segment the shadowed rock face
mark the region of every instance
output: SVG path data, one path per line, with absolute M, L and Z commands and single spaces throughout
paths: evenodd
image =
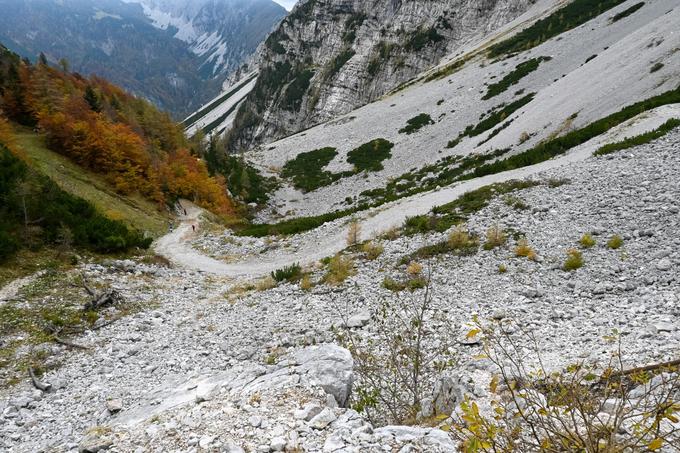
M 483 35 L 518 17 L 532 4 L 533 0 L 441 0 L 424 2 L 408 1 L 309 0 L 299 4 L 266 41 L 259 57 L 260 75 L 256 86 L 239 111 L 229 145 L 234 149 L 246 149 L 260 143 L 283 137 L 328 120 L 374 100 L 412 78 L 473 38 Z

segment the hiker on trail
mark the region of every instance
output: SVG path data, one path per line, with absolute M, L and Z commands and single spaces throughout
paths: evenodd
M 183 209 L 184 215 L 185 216 L 187 216 L 187 212 L 185 208 Z
M 196 229 L 196 226 L 194 225 L 192 225 L 192 229 L 195 233 Z

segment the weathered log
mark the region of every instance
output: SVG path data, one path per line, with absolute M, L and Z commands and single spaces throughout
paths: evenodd
M 613 376 L 628 376 L 651 371 L 655 371 L 662 370 L 668 368 L 674 368 L 680 366 L 680 359 L 676 360 L 654 364 L 649 365 L 625 370 L 618 372 L 613 373 Z
M 84 350 L 89 350 L 90 348 L 86 346 L 75 343 L 72 342 L 61 338 L 57 336 L 54 336 L 53 338 L 55 342 L 61 344 L 65 346 L 71 347 Z
M 104 293 L 98 295 L 94 295 L 91 300 L 86 303 L 83 308 L 86 311 L 95 311 L 110 305 L 115 305 L 121 302 L 123 298 L 116 290 L 111 290 Z
M 33 368 L 29 368 L 29 374 L 32 381 L 33 386 L 38 389 L 44 392 L 48 392 L 52 390 L 52 385 L 48 383 L 43 382 L 38 379 L 35 373 Z

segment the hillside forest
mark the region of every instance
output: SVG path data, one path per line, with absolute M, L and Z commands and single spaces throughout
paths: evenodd
M 234 216 L 234 206 L 222 177 L 210 175 L 204 162 L 195 155 L 195 149 L 186 138 L 180 125 L 149 103 L 96 76 L 88 77 L 49 65 L 43 57 L 35 65 L 0 46 L 0 212 L 0 259 L 7 258 L 20 248 L 40 246 L 66 240 L 101 252 L 121 251 L 140 246 L 147 247 L 152 240 L 119 221 L 107 218 L 87 202 L 65 192 L 52 181 L 32 168 L 30 159 L 16 143 L 16 133 L 29 131 L 43 137 L 49 149 L 64 156 L 84 169 L 102 176 L 120 196 L 140 196 L 154 203 L 159 211 L 165 211 L 180 198 L 188 199 L 224 219 Z

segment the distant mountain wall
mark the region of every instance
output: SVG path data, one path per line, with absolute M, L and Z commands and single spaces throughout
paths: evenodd
M 426 1 L 398 0 L 308 0 L 300 2 L 266 41 L 257 62 L 260 72 L 256 85 L 240 108 L 227 142 L 232 150 L 247 149 L 261 143 L 286 136 L 350 111 L 376 99 L 413 77 L 465 43 L 484 35 L 515 19 L 530 7 L 536 0 L 430 0 Z
M 71 70 L 87 75 L 94 73 L 106 78 L 147 99 L 179 118 L 193 111 L 218 93 L 228 73 L 238 67 L 255 49 L 287 12 L 271 0 L 222 0 L 169 2 L 105 0 L 0 0 L 0 42 L 21 55 L 34 60 L 42 51 L 51 63 L 57 64 L 63 58 L 67 60 Z

